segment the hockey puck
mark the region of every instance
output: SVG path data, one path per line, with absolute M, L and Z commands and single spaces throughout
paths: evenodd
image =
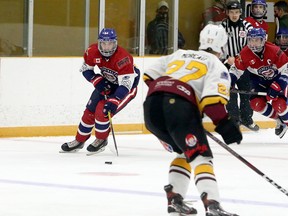
M 105 161 L 105 164 L 110 164 L 111 166 L 112 162 L 113 161 Z

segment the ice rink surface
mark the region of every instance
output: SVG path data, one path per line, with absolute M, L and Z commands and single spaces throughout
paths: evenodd
M 116 134 L 116 138 L 120 157 L 115 156 L 113 152 L 113 140 L 111 135 L 109 139 L 109 144 L 105 151 L 97 155 L 86 156 L 86 150 L 87 144 L 93 141 L 92 136 L 82 150 L 77 153 L 59 153 L 61 144 L 67 141 L 72 141 L 74 137 L 44 137 L 22 138 L 0 138 L 0 216 L 128 216 L 166 216 L 167 205 L 163 187 L 168 181 L 168 169 L 174 155 L 164 150 L 155 137 L 151 135 L 122 135 Z M 288 215 L 288 196 L 283 193 L 216 143 L 209 139 L 214 156 L 215 173 L 218 179 L 223 206 L 225 210 L 236 213 L 242 216 L 283 216 Z M 244 139 L 241 145 L 230 145 L 230 147 L 282 187 L 288 190 L 288 134 L 281 139 L 275 136 L 273 129 L 266 129 L 259 132 L 244 132 Z M 204 208 L 194 184 L 192 179 L 187 200 L 194 200 L 193 205 L 198 211 L 198 215 L 204 216 Z M 111 160 L 111 165 L 104 163 Z

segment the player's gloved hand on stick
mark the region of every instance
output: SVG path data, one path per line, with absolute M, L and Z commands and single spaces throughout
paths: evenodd
M 267 92 L 267 96 L 266 97 L 267 101 L 272 101 L 270 100 L 274 101 L 277 100 L 278 96 L 280 93 L 281 89 L 280 85 L 276 82 L 274 81 L 270 86 Z
M 220 121 L 218 125 L 216 126 L 215 131 L 221 135 L 223 139 L 226 144 L 230 144 L 236 142 L 237 142 L 239 145 L 242 139 L 242 134 L 238 126 L 229 118 L 228 119 L 224 119 Z
M 115 98 L 108 98 L 104 105 L 104 107 L 103 112 L 106 117 L 108 114 L 109 111 L 111 115 L 114 115 L 115 114 L 117 109 L 120 102 L 120 101 Z
M 97 74 L 94 78 L 92 78 L 90 82 L 94 85 L 95 88 L 99 93 L 103 95 L 105 94 L 109 94 L 111 90 L 111 86 L 108 80 L 107 80 L 103 77 L 101 75 Z

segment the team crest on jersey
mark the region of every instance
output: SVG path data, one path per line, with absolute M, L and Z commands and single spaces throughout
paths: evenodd
M 112 83 L 117 84 L 118 84 L 117 79 L 117 72 L 105 67 L 102 67 L 101 70 L 102 75 L 109 81 Z
M 274 78 L 277 74 L 273 68 L 270 67 L 272 66 L 265 66 L 267 67 L 262 67 L 259 69 L 258 70 L 258 74 L 263 76 L 265 79 L 270 80 Z
M 246 36 L 246 31 L 239 31 L 239 37 L 241 38 L 245 38 Z

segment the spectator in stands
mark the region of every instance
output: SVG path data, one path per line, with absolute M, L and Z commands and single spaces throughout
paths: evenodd
M 155 54 L 164 55 L 168 54 L 168 49 L 169 51 L 168 44 L 169 22 L 169 6 L 167 2 L 165 1 L 160 1 L 157 8 L 156 12 L 156 16 L 153 20 L 148 23 L 147 30 L 147 40 L 148 44 L 149 54 Z M 185 40 L 182 34 L 178 31 L 178 48 L 183 48 L 185 44 Z
M 276 35 L 277 35 L 280 29 L 286 32 L 287 29 L 288 31 L 288 6 L 287 2 L 283 1 L 279 1 L 274 4 L 274 13 L 276 24 Z

